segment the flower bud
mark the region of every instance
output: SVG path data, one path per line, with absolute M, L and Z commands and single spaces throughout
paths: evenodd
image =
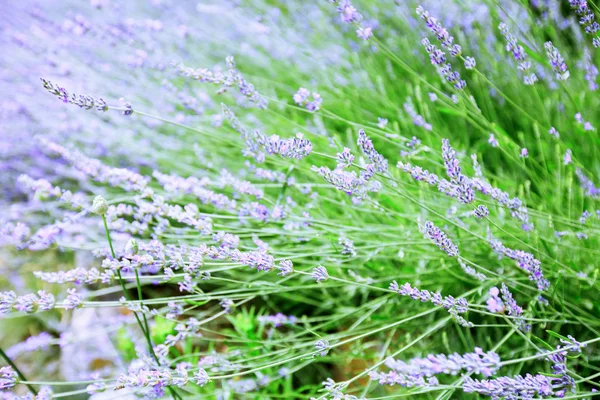
M 96 196 L 94 200 L 93 201 L 92 208 L 92 212 L 99 215 L 104 215 L 108 210 L 108 205 L 105 199 L 101 196 Z
M 136 255 L 139 251 L 139 247 L 138 243 L 136 239 L 130 239 L 127 243 L 125 247 L 125 251 L 127 255 L 132 256 Z

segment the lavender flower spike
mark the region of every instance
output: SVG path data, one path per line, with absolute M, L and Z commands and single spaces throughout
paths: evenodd
M 544 46 L 546 50 L 547 55 L 551 63 L 552 67 L 556 74 L 556 78 L 559 80 L 567 80 L 570 75 L 568 68 L 563 58 L 558 50 L 552 43 L 553 42 L 547 41 Z
M 10 389 L 15 386 L 17 382 L 18 374 L 14 371 L 12 367 L 8 366 L 0 367 L 0 390 Z
M 313 269 L 312 276 L 318 283 L 325 281 L 329 279 L 329 276 L 327 271 L 325 267 L 321 266 L 317 266 L 317 267 Z
M 379 153 L 375 149 L 371 140 L 361 128 L 358 133 L 357 144 L 362 151 L 365 155 L 375 166 L 375 168 L 378 172 L 383 173 L 387 172 L 388 168 L 388 161 Z
M 389 358 L 385 361 L 385 365 L 399 373 L 416 376 L 431 376 L 439 374 L 447 374 L 456 375 L 463 371 L 470 373 L 474 373 L 481 374 L 487 377 L 494 375 L 500 367 L 500 358 L 498 354 L 492 351 L 485 352 L 480 348 L 476 347 L 473 353 L 467 353 L 462 355 L 455 353 L 448 356 L 444 354 L 439 354 L 435 355 L 431 354 L 423 358 L 414 358 L 406 362 Z
M 435 245 L 450 256 L 453 257 L 457 256 L 459 253 L 458 247 L 447 237 L 445 233 L 438 228 L 430 221 L 426 221 L 423 225 L 419 224 L 419 229 L 426 239 L 430 239 Z
M 463 386 L 464 393 L 477 393 L 491 397 L 495 399 L 505 398 L 518 399 L 530 399 L 537 394 L 541 396 L 549 396 L 553 394 L 552 382 L 552 378 L 537 374 L 539 375 L 533 376 L 528 373 L 525 377 L 521 376 L 509 377 L 501 377 L 496 379 L 484 380 L 476 380 L 467 375 L 464 379 Z
M 107 111 L 109 108 L 106 102 L 101 98 L 97 99 L 89 95 L 78 95 L 73 93 L 71 94 L 64 88 L 54 84 L 50 81 L 43 78 L 40 78 L 45 89 L 50 93 L 58 97 L 61 101 L 79 106 L 81 108 L 90 109 L 95 108 L 99 111 Z

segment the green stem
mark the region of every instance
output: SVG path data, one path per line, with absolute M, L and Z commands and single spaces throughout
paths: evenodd
M 142 311 L 143 324 L 136 312 L 133 313 L 141 330 L 145 337 L 148 344 L 148 348 L 150 353 L 153 357 L 158 366 L 160 366 L 160 362 L 154 351 L 150 335 L 148 323 L 145 315 Z M 113 259 L 116 259 L 116 254 L 114 250 L 105 215 L 101 215 L 107 238 Z M 125 286 L 124 280 L 121 275 L 120 269 L 117 269 L 117 274 L 125 296 L 128 301 L 130 300 L 129 294 Z M 141 303 L 141 287 L 138 274 L 136 269 L 136 277 L 138 293 L 140 297 L 140 305 Z M 180 397 L 170 385 L 168 388 L 174 399 L 180 399 Z
M 23 381 L 27 381 L 27 379 L 6 353 L 0 348 L 0 355 L 14 370 L 17 374 L 20 380 Z M 29 390 L 35 395 L 37 395 L 37 391 L 28 383 L 25 383 Z

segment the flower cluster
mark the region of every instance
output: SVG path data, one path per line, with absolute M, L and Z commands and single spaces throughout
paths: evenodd
M 226 63 L 228 68 L 226 74 L 219 71 L 214 71 L 204 68 L 195 69 L 187 67 L 182 64 L 174 64 L 177 71 L 182 75 L 204 83 L 209 83 L 221 86 L 218 93 L 224 93 L 232 87 L 237 87 L 242 95 L 251 102 L 255 103 L 259 109 L 266 109 L 268 102 L 256 89 L 254 85 L 246 80 L 241 72 L 236 67 L 235 61 L 233 56 L 227 56 Z
M 363 153 L 373 164 L 377 172 L 383 173 L 387 172 L 388 168 L 388 162 L 374 147 L 372 141 L 366 134 L 362 128 L 358 132 L 357 144 Z
M 494 379 L 489 379 L 479 380 L 466 376 L 463 382 L 463 390 L 467 393 L 476 393 L 494 398 L 511 398 L 515 399 L 520 398 L 532 398 L 536 395 L 544 397 L 553 395 L 552 378 L 540 374 L 536 375 L 527 374 L 526 376 L 502 377 Z
M 346 24 L 354 23 L 358 25 L 356 32 L 358 37 L 364 40 L 368 40 L 372 37 L 373 33 L 373 29 L 370 27 L 361 25 L 361 22 L 363 18 L 362 16 L 352 4 L 350 0 L 331 0 L 331 2 L 337 5 L 337 10 L 340 15 L 342 22 Z
M 457 90 L 463 90 L 466 86 L 466 82 L 461 77 L 459 72 L 452 69 L 452 65 L 446 62 L 446 58 L 444 52 L 440 50 L 426 38 L 422 39 L 422 43 L 430 57 L 431 63 L 439 68 L 440 73 L 445 77 L 448 82 L 453 84 L 454 88 Z
M 514 250 L 504 246 L 502 242 L 494 237 L 489 231 L 488 233 L 488 240 L 493 250 L 498 254 L 499 258 L 506 257 L 516 261 L 519 267 L 528 273 L 531 281 L 535 282 L 539 290 L 547 290 L 550 284 L 548 280 L 544 278 L 541 266 L 541 262 L 534 257 L 533 254 L 520 250 Z
M 448 49 L 450 53 L 453 57 L 459 57 L 462 53 L 462 49 L 460 45 L 454 43 L 454 37 L 450 35 L 448 31 L 441 24 L 435 17 L 430 16 L 429 12 L 421 6 L 416 7 L 416 12 L 419 17 L 425 21 L 427 27 L 436 37 L 441 43 L 442 47 Z
M 406 102 L 402 105 L 407 114 L 412 118 L 414 125 L 421 127 L 430 132 L 433 128 L 431 124 L 426 122 L 423 116 L 419 115 L 416 110 L 410 98 L 408 98 Z
M 517 63 L 518 69 L 524 73 L 524 83 L 527 85 L 533 85 L 538 79 L 536 73 L 530 72 L 531 68 L 531 63 L 527 59 L 526 53 L 523 47 L 518 42 L 516 38 L 510 33 L 506 24 L 501 22 L 498 27 L 506 41 L 506 50 L 512 54 Z
M 448 311 L 459 324 L 466 327 L 471 327 L 472 324 L 459 315 L 468 312 L 468 301 L 462 297 L 456 299 L 452 296 L 448 296 L 442 297 L 441 293 L 432 293 L 426 290 L 420 290 L 416 287 L 412 287 L 408 282 L 400 286 L 394 281 L 390 284 L 389 289 L 401 295 L 410 297 L 414 300 L 419 300 L 423 302 L 430 302 L 437 306 L 441 306 L 448 310 Z
M 585 32 L 590 35 L 595 35 L 600 29 L 600 25 L 595 19 L 595 14 L 590 8 L 586 0 L 568 0 L 571 6 L 579 17 L 579 23 L 585 28 Z M 593 39 L 593 47 L 600 47 L 600 37 L 596 35 Z
M 38 295 L 32 293 L 21 296 L 17 296 L 14 292 L 10 291 L 6 292 L 0 292 L 0 315 L 9 313 L 15 311 L 23 312 L 29 314 L 38 311 L 49 311 L 55 307 L 55 299 L 53 295 L 41 290 L 36 294 Z
M 318 111 L 321 107 L 323 99 L 318 93 L 314 92 L 312 94 L 312 98 L 310 101 L 311 92 L 307 89 L 302 87 L 298 89 L 297 93 L 293 95 L 293 99 L 296 104 L 304 107 L 310 111 Z
M 444 232 L 434 225 L 434 223 L 430 221 L 427 221 L 423 224 L 419 224 L 419 228 L 420 232 L 424 235 L 424 238 L 431 240 L 435 245 L 450 256 L 453 257 L 458 256 L 459 252 L 458 247 L 448 238 Z
M 567 80 L 570 75 L 568 68 L 563 58 L 558 50 L 552 43 L 553 42 L 547 41 L 544 46 L 545 47 L 547 56 L 556 75 L 556 79 L 561 80 Z
M 50 81 L 40 77 L 44 87 L 49 93 L 58 97 L 61 101 L 79 106 L 81 108 L 90 109 L 94 108 L 98 111 L 106 112 L 109 108 L 106 102 L 101 98 L 97 99 L 89 95 L 78 95 L 74 93 L 69 93 L 64 87 L 54 84 Z
M 297 318 L 293 316 L 287 316 L 281 313 L 278 313 L 274 315 L 269 315 L 259 316 L 257 319 L 261 325 L 271 325 L 276 328 L 280 327 L 284 325 L 293 325 L 297 322 Z

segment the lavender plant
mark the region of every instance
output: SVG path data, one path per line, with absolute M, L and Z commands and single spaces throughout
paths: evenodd
M 28 0 L 3 4 L 0 25 L 0 79 L 4 94 L 0 107 L 0 399 L 246 399 L 468 399 L 593 398 L 598 396 L 598 345 L 600 341 L 598 254 L 600 170 L 597 154 L 598 7 L 592 1 L 333 1 L 329 2 L 213 1 L 190 2 L 90 0 L 41 3 Z

